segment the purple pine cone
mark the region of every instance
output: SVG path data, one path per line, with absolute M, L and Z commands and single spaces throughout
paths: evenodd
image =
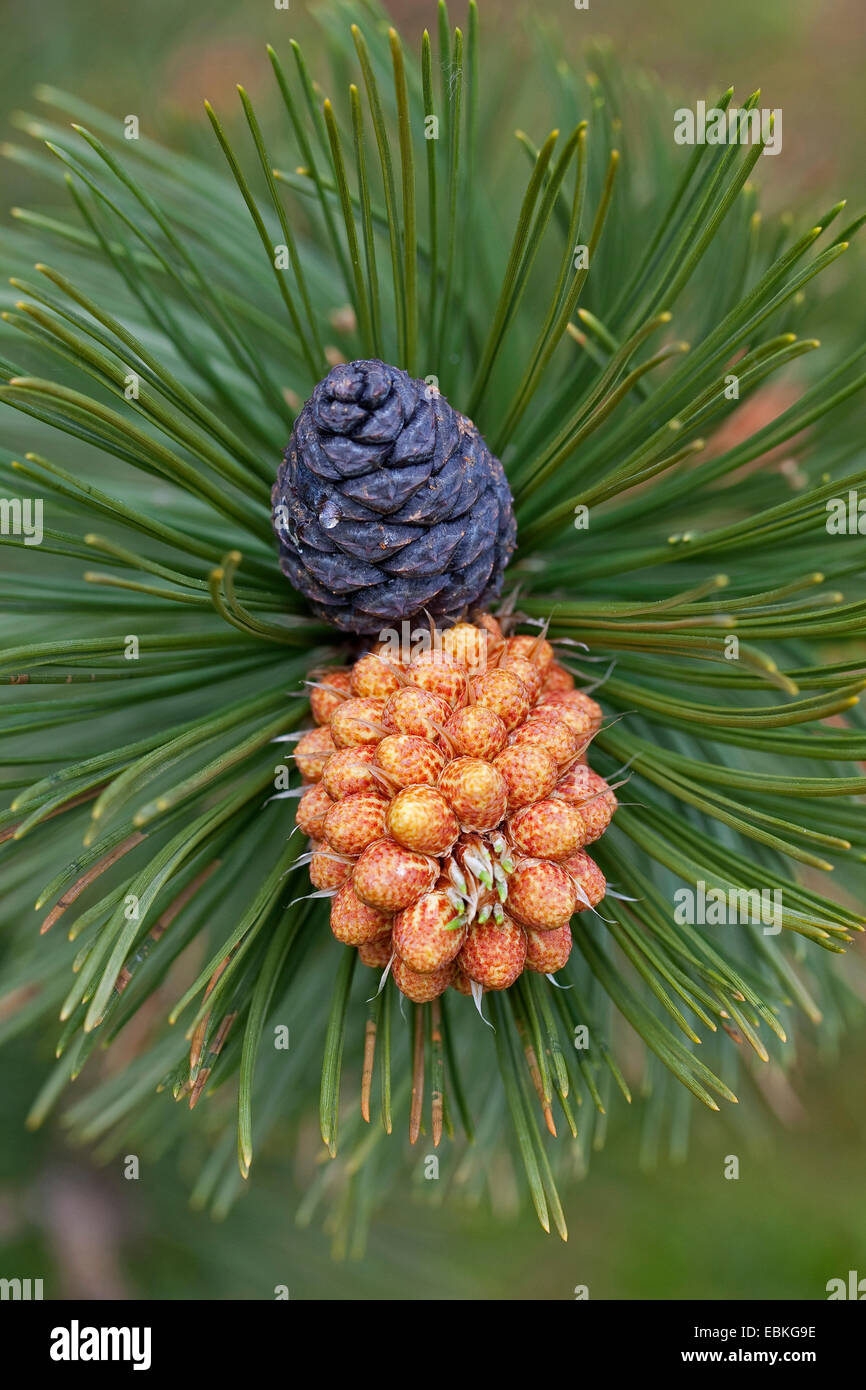
M 293 585 L 307 597 L 317 615 L 345 631 L 370 635 L 426 610 L 439 620 L 453 619 L 499 595 L 504 571 L 515 546 L 516 530 L 510 491 L 500 462 L 493 457 L 473 423 L 455 411 L 435 389 L 376 359 L 336 365 L 316 388 L 298 416 L 272 494 L 274 528 L 280 542 L 280 566 Z

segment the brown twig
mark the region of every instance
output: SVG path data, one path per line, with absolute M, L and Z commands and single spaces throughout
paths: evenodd
M 148 837 L 140 831 L 135 831 L 95 864 L 63 894 L 44 920 L 40 929 L 40 934 L 45 934 L 54 924 L 66 909 L 97 879 L 109 868 L 127 853 L 136 847 Z
M 370 1102 L 373 1074 L 377 1028 L 375 1019 L 369 1017 L 366 1022 L 361 1090 L 361 1114 L 366 1123 L 370 1123 Z

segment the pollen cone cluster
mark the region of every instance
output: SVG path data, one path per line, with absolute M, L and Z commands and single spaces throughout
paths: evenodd
M 570 921 L 574 913 L 595 907 L 607 891 L 604 876 L 585 849 L 604 833 L 618 804 L 611 786 L 588 766 L 585 754 L 601 722 L 601 709 L 554 659 L 554 649 L 544 637 L 503 635 L 496 618 L 484 614 L 432 635 L 429 647 L 415 654 L 380 642 L 351 666 L 312 672 L 311 708 L 316 724 L 298 741 L 294 758 L 306 787 L 297 806 L 296 823 L 311 840 L 309 869 L 313 887 L 332 896 L 331 929 L 339 941 L 357 948 L 364 964 L 382 971 L 389 966 L 397 987 L 414 1002 L 430 1001 L 450 986 L 464 994 L 509 988 L 525 969 L 552 975 L 566 964 L 572 945 Z

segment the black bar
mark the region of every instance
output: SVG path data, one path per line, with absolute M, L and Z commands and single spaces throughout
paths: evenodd
M 93 1381 L 104 1371 L 110 1374 L 219 1376 L 221 1382 L 236 1373 L 248 1381 L 269 1366 L 272 1375 L 281 1367 L 289 1384 L 297 1375 L 323 1377 L 328 1384 L 341 1366 L 367 1376 L 375 1366 L 392 1380 L 440 1360 L 442 1367 L 468 1357 L 467 1366 L 491 1368 L 497 1356 L 525 1336 L 527 1357 L 542 1356 L 547 1375 L 560 1357 L 585 1369 L 588 1350 L 614 1378 L 631 1369 L 662 1375 L 675 1368 L 699 1376 L 708 1368 L 728 1370 L 807 1368 L 823 1377 L 859 1365 L 866 1325 L 858 1297 L 824 1301 L 706 1302 L 598 1301 L 571 1299 L 572 1308 L 540 1323 L 532 1312 L 516 1323 L 507 1301 L 485 1303 L 481 1320 L 468 1309 L 453 1319 L 443 1312 L 424 1312 L 417 1306 L 395 1316 L 343 1301 L 311 1317 L 309 1305 L 299 1300 L 208 1302 L 197 1301 L 49 1302 L 5 1301 L 0 1304 L 0 1332 L 7 1367 L 17 1362 L 53 1379 L 85 1374 Z M 462 1326 L 466 1335 L 451 1336 Z

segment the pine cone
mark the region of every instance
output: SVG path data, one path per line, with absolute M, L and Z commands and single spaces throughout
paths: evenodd
M 316 388 L 298 416 L 272 495 L 275 531 L 280 542 L 280 565 L 290 582 L 308 598 L 316 614 L 344 630 L 368 635 L 427 610 L 440 620 L 451 619 L 499 594 L 505 567 L 514 549 L 516 533 L 511 496 L 500 461 L 494 459 L 473 423 L 455 411 L 435 389 L 376 359 L 337 365 Z

